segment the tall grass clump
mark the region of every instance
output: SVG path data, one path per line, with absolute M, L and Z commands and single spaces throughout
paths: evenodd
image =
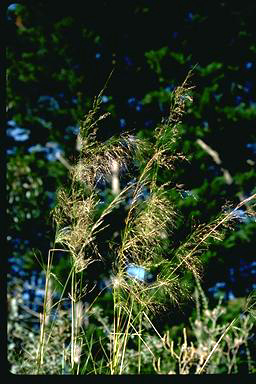
M 187 106 L 192 100 L 191 71 L 183 82 L 171 95 L 169 113 L 156 128 L 153 136 L 150 140 L 142 139 L 132 135 L 128 132 L 102 140 L 100 133 L 108 114 L 101 114 L 101 102 L 102 92 L 95 98 L 92 109 L 81 122 L 79 137 L 81 148 L 77 161 L 71 168 L 69 185 L 57 190 L 57 203 L 52 213 L 56 231 L 53 249 L 49 251 L 46 273 L 45 299 L 43 313 L 41 317 L 41 330 L 37 353 L 37 373 L 44 373 L 49 348 L 56 326 L 56 320 L 49 317 L 53 307 L 59 311 L 63 300 L 70 300 L 71 306 L 69 341 L 60 348 L 62 367 L 59 373 L 68 372 L 74 374 L 92 373 L 103 374 L 144 373 L 145 356 L 149 356 L 152 367 L 157 371 L 155 352 L 148 339 L 148 329 L 152 330 L 162 346 L 168 344 L 166 336 L 161 335 L 154 324 L 154 318 L 172 303 L 177 306 L 192 293 L 188 283 L 187 273 L 199 281 L 202 273 L 202 265 L 201 256 L 212 239 L 219 241 L 223 238 L 225 229 L 230 227 L 235 219 L 235 211 L 246 203 L 250 203 L 254 195 L 234 208 L 223 212 L 212 222 L 194 227 L 180 242 L 174 241 L 178 222 L 180 215 L 173 196 L 178 194 L 173 175 L 177 163 L 186 159 L 182 153 L 177 152 L 180 135 L 181 122 Z M 98 306 L 97 302 L 102 294 L 90 280 L 88 270 L 102 263 L 109 277 L 102 291 L 111 293 L 112 309 L 111 315 L 104 315 L 104 308 Z M 53 261 L 55 252 L 63 252 L 63 258 L 69 258 L 70 268 L 66 281 L 62 283 L 62 277 L 53 273 Z M 109 185 L 116 169 L 121 179 L 124 174 L 127 180 L 123 189 L 117 188 L 107 200 L 102 201 L 101 196 L 102 189 Z M 60 300 L 56 303 L 49 305 L 49 284 L 51 279 L 63 289 Z M 109 218 L 122 207 L 124 214 L 119 233 L 115 234 L 111 229 L 112 222 Z M 84 320 L 86 316 L 88 324 L 92 318 L 96 319 L 103 333 L 89 332 Z M 212 350 L 208 350 L 209 354 L 203 358 L 197 373 L 203 371 Z M 132 358 L 135 368 L 131 369 L 131 345 L 134 352 Z M 85 303 L 87 297 L 92 298 Z

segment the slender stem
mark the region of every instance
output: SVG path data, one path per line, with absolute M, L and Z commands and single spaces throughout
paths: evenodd
M 200 369 L 198 373 L 199 374 L 201 374 L 203 371 L 206 365 L 210 359 L 212 355 L 216 349 L 223 338 L 226 334 L 236 321 L 237 321 L 238 317 L 237 317 L 233 319 L 233 320 L 226 329 L 221 336 L 214 346 L 204 363 L 202 367 Z
M 141 368 L 141 339 L 139 336 L 138 341 L 138 374 L 140 374 Z M 139 322 L 139 333 L 141 336 L 142 330 L 142 314 L 140 311 Z
M 47 265 L 46 274 L 45 291 L 44 296 L 43 313 L 41 316 L 41 322 L 40 337 L 38 353 L 37 360 L 37 373 L 39 373 L 42 365 L 43 365 L 44 348 L 45 340 L 45 330 L 47 314 L 47 308 L 48 310 L 47 301 L 49 296 L 48 293 L 50 277 L 50 273 L 52 261 L 52 256 L 51 255 L 53 250 L 49 250 L 48 255 Z
M 71 278 L 74 267 L 75 266 L 73 266 L 69 273 L 69 274 L 65 283 L 63 287 L 61 295 L 59 301 L 55 304 L 52 305 L 52 308 L 56 306 L 57 306 L 56 311 L 58 311 L 60 307 L 61 303 L 63 299 L 64 294 L 66 290 L 66 288 L 70 279 Z M 56 322 L 56 317 L 51 323 L 49 333 L 47 343 L 50 339 L 51 335 L 53 331 L 54 326 Z M 52 250 L 55 251 L 56 251 L 56 249 Z
M 134 299 L 132 298 L 131 308 L 130 309 L 128 321 L 126 327 L 124 339 L 122 349 L 122 356 L 120 368 L 119 374 L 121 375 L 122 374 L 124 358 L 126 349 L 126 347 L 128 339 L 129 332 L 131 320 L 131 317 L 133 309 Z
M 119 318 L 119 315 L 117 315 L 117 308 L 119 308 L 117 301 L 117 289 L 119 288 L 114 288 L 113 297 L 114 312 L 113 327 L 114 325 L 113 334 L 113 340 L 111 344 L 112 348 L 112 358 L 110 358 L 110 368 L 111 374 L 115 374 L 115 369 L 117 354 L 118 334 L 117 332 L 118 326 L 117 322 Z
M 122 308 L 120 304 L 119 295 L 118 296 L 118 301 L 117 308 L 118 308 L 116 320 L 117 320 L 115 332 L 114 347 L 114 373 L 116 373 L 116 370 L 118 366 L 119 360 L 120 350 L 122 347 L 122 340 L 121 338 L 122 334 L 122 330 L 121 326 L 122 322 Z
M 71 306 L 72 316 L 71 335 L 71 364 L 72 370 L 74 367 L 75 354 L 76 344 L 76 337 L 75 333 L 76 323 L 75 304 L 76 306 L 75 287 L 76 282 L 75 275 L 75 271 L 73 268 L 71 279 Z

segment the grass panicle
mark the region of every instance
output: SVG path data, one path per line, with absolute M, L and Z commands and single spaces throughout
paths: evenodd
M 74 374 L 89 373 L 100 374 L 104 373 L 117 374 L 129 373 L 134 361 L 131 357 L 130 344 L 134 343 L 133 354 L 136 358 L 136 373 L 142 373 L 144 362 L 148 359 L 156 373 L 214 373 L 213 365 L 221 360 L 222 342 L 226 342 L 231 352 L 226 357 L 225 363 L 231 373 L 236 367 L 234 357 L 238 352 L 227 337 L 236 322 L 237 317 L 225 328 L 217 326 L 217 321 L 223 310 L 220 302 L 214 312 L 210 310 L 200 284 L 202 269 L 201 257 L 212 241 L 221 241 L 227 228 L 231 228 L 238 209 L 246 204 L 251 215 L 255 213 L 251 204 L 256 195 L 246 199 L 229 211 L 225 210 L 211 223 L 197 225 L 181 242 L 174 242 L 178 219 L 180 214 L 170 193 L 171 181 L 160 183 L 159 173 L 161 169 L 173 170 L 177 160 L 184 160 L 185 156 L 176 150 L 181 133 L 180 128 L 188 104 L 192 102 L 191 70 L 184 81 L 171 95 L 169 115 L 156 128 L 152 140 L 139 139 L 128 133 L 102 141 L 98 133 L 109 113 L 101 113 L 102 92 L 95 98 L 92 109 L 81 122 L 79 137 L 81 149 L 78 159 L 70 171 L 70 188 L 60 188 L 57 193 L 57 203 L 52 213 L 56 228 L 54 247 L 49 253 L 46 275 L 45 301 L 42 315 L 37 357 L 37 373 L 43 372 L 46 358 L 57 324 L 56 320 L 46 320 L 54 306 L 61 313 L 60 305 L 64 299 L 64 294 L 68 289 L 71 306 L 70 342 L 68 348 L 60 339 L 60 372 L 70 372 Z M 166 308 L 170 302 L 178 304 L 190 293 L 185 274 L 189 273 L 195 277 L 197 318 L 193 324 L 197 345 L 189 342 L 185 327 L 183 331 L 183 343 L 176 351 L 168 333 L 161 335 L 151 319 Z M 96 304 L 101 292 L 85 308 L 82 301 L 89 293 L 82 277 L 90 265 L 96 261 L 108 266 L 110 277 L 103 291 L 110 290 L 113 301 L 113 320 L 111 325 Z M 61 298 L 57 304 L 46 303 L 51 277 L 59 284 L 60 279 L 52 273 L 54 252 L 69 253 L 71 266 L 69 276 L 63 287 Z M 99 195 L 100 187 L 109 185 L 113 176 L 113 164 L 117 164 L 119 175 L 126 174 L 130 180 L 122 190 L 113 193 L 110 202 L 102 204 Z M 110 247 L 114 235 L 111 231 L 111 223 L 106 219 L 121 206 L 125 207 L 125 219 L 114 247 Z M 88 324 L 93 317 L 98 321 L 103 333 L 94 340 L 94 333 L 88 334 L 83 322 L 83 316 L 87 316 Z M 245 336 L 240 340 L 238 333 L 233 339 L 234 345 L 239 346 L 245 342 L 250 326 L 248 320 L 246 324 L 241 326 Z M 106 233 L 106 228 L 112 235 L 106 241 L 105 254 L 98 242 L 101 234 Z M 247 310 L 255 316 L 255 298 L 253 294 L 248 301 Z M 157 354 L 161 347 L 172 360 L 171 365 Z M 94 357 L 96 346 L 102 357 Z M 135 178 L 131 172 L 135 168 L 138 174 Z M 149 337 L 148 329 L 153 330 L 154 336 Z M 206 326 L 212 321 L 212 332 Z

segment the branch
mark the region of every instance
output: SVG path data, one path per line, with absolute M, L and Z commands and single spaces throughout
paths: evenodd
M 201 139 L 197 139 L 197 144 L 201 146 L 212 158 L 214 162 L 218 165 L 221 165 L 222 161 L 220 158 L 219 154 L 208 145 L 202 140 Z M 233 180 L 233 179 L 229 171 L 228 170 L 221 167 L 223 174 L 225 180 L 228 185 L 232 184 Z

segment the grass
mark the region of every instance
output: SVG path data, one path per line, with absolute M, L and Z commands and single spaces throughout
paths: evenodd
M 36 359 L 31 351 L 27 351 L 29 364 L 25 365 L 22 372 L 42 374 L 49 373 L 49 358 L 56 362 L 51 373 L 66 374 L 106 374 L 119 375 L 127 373 L 140 374 L 150 372 L 165 374 L 170 373 L 215 373 L 216 366 L 230 373 L 238 371 L 236 360 L 240 346 L 245 345 L 248 359 L 248 371 L 254 370 L 247 342 L 252 326 L 251 315 L 256 302 L 251 297 L 251 305 L 247 306 L 247 312 L 239 328 L 240 314 L 227 325 L 218 327 L 217 321 L 223 310 L 220 302 L 213 310 L 209 309 L 207 301 L 200 284 L 202 269 L 201 256 L 212 240 L 221 241 L 227 228 L 231 228 L 235 218 L 235 212 L 242 206 L 252 202 L 256 195 L 244 200 L 228 212 L 224 210 L 212 223 L 198 225 L 176 248 L 171 245 L 175 236 L 176 222 L 179 215 L 169 190 L 175 191 L 170 175 L 168 182 L 160 182 L 161 170 L 174 171 L 176 163 L 186 158 L 176 150 L 180 134 L 180 128 L 187 104 L 192 102 L 191 71 L 185 80 L 171 95 L 169 116 L 156 127 L 153 140 L 149 141 L 140 139 L 127 133 L 101 142 L 97 136 L 101 125 L 108 114 L 100 115 L 101 93 L 95 100 L 92 110 L 86 115 L 81 123 L 79 137 L 81 148 L 78 160 L 70 169 L 70 186 L 57 191 L 57 204 L 52 214 L 56 229 L 54 247 L 49 252 L 47 265 L 45 269 L 46 280 L 43 310 L 40 316 L 40 333 L 37 337 Z M 195 278 L 198 316 L 192 325 L 196 344 L 188 342 L 186 328 L 183 329 L 183 341 L 175 348 L 167 330 L 162 336 L 152 319 L 170 306 L 170 302 L 178 304 L 191 294 L 186 279 L 188 273 Z M 110 272 L 108 283 L 102 290 L 111 292 L 112 307 L 111 320 L 104 315 L 104 310 L 98 303 L 103 294 L 89 284 L 86 272 L 95 262 L 107 265 Z M 99 183 L 109 183 L 113 174 L 113 165 L 122 172 L 130 176 L 130 181 L 123 190 L 115 190 L 109 203 L 103 205 L 99 197 Z M 66 282 L 61 283 L 62 277 L 53 273 L 54 254 L 58 251 L 70 257 L 70 270 Z M 116 212 L 121 207 L 125 207 L 125 220 L 117 240 L 109 228 L 111 224 L 106 220 L 112 212 Z M 71 318 L 69 322 L 63 322 L 62 302 L 68 297 L 71 305 Z M 56 304 L 51 301 L 52 283 L 62 287 L 61 299 Z M 102 254 L 99 239 L 107 230 L 111 235 L 105 241 L 106 253 Z M 96 295 L 85 308 L 84 301 L 94 290 Z M 98 326 L 94 328 L 84 324 L 85 316 L 89 323 L 96 320 Z M 50 317 L 53 307 L 58 311 L 59 320 Z M 133 177 L 131 163 L 137 168 L 138 177 Z M 203 304 L 203 313 L 199 314 L 200 300 Z M 59 346 L 53 351 L 53 344 Z M 213 322 L 209 329 L 209 320 Z

